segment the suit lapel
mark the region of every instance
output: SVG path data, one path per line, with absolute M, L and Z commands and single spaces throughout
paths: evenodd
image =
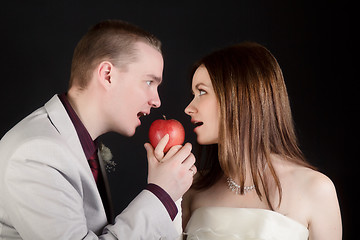
M 101 149 L 101 145 L 98 151 L 98 153 L 99 163 L 101 171 L 101 175 L 99 183 L 99 191 L 100 191 L 107 217 L 109 223 L 113 224 L 114 217 L 114 213 L 113 208 L 110 188 L 107 176 L 106 167 L 106 165 L 102 158 L 101 154 L 100 153 Z
M 69 149 L 73 152 L 77 159 L 82 160 L 78 162 L 86 169 L 89 169 L 89 176 L 92 175 L 91 170 L 90 170 L 83 150 L 76 131 L 74 126 L 63 105 L 57 95 L 56 95 L 48 101 L 44 106 L 48 114 L 48 118 L 59 133 L 67 143 L 69 147 Z
M 89 181 L 93 181 L 95 186 L 96 184 L 84 152 L 81 145 L 80 141 L 75 128 L 72 122 L 58 96 L 56 95 L 45 104 L 45 108 L 48 114 L 49 119 L 53 125 L 59 133 L 66 141 L 70 149 L 79 161 L 78 162 L 82 168 L 86 170 Z M 101 171 L 101 174 L 99 188 L 100 197 L 103 202 L 104 207 L 109 223 L 111 223 L 114 218 L 110 189 L 106 172 L 106 167 L 102 159 L 101 154 L 98 154 Z

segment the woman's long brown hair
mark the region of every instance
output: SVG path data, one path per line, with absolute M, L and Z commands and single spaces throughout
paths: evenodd
M 282 72 L 274 56 L 262 45 L 250 42 L 245 42 L 216 51 L 200 60 L 194 67 L 194 72 L 200 66 L 204 66 L 209 73 L 214 90 L 220 105 L 220 115 L 219 140 L 217 145 L 203 146 L 202 153 L 206 155 L 197 157 L 204 160 L 199 167 L 205 169 L 193 186 L 196 189 L 205 189 L 211 187 L 222 175 L 229 176 L 237 181 L 241 187 L 241 191 L 243 194 L 246 175 L 245 158 L 249 158 L 252 178 L 254 182 L 258 196 L 262 200 L 261 186 L 264 191 L 266 200 L 271 210 L 275 208 L 269 199 L 268 181 L 265 181 L 263 172 L 266 166 L 269 170 L 278 190 L 279 198 L 281 204 L 282 191 L 281 184 L 271 161 L 270 154 L 276 154 L 289 161 L 305 167 L 313 168 L 305 159 L 298 146 L 287 92 Z

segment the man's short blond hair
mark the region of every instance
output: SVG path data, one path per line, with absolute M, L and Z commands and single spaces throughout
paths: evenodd
M 156 49 L 161 53 L 161 41 L 151 34 L 136 26 L 120 20 L 107 20 L 99 23 L 92 27 L 81 39 L 75 48 L 72 61 L 69 87 L 75 85 L 81 89 L 85 89 L 92 76 L 91 74 L 97 65 L 104 61 L 110 61 L 115 67 L 125 68 L 128 64 L 137 61 L 137 52 L 135 48 L 135 43 L 140 41 L 148 44 Z

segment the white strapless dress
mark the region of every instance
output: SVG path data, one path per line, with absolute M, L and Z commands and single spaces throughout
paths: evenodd
M 309 232 L 305 226 L 298 222 L 277 212 L 262 209 L 242 208 L 216 207 L 202 207 L 194 211 L 189 221 L 183 234 L 185 239 L 190 240 L 254 240 L 308 240 Z

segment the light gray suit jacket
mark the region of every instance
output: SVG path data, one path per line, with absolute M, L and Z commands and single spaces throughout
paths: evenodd
M 28 239 L 33 240 L 72 239 L 177 239 L 177 233 L 166 209 L 158 198 L 148 190 L 143 190 L 115 220 L 115 225 L 108 225 L 106 216 L 102 201 L 75 129 L 57 94 L 43 106 L 31 114 L 20 122 L 4 136 L 0 142 L 0 239 Z

